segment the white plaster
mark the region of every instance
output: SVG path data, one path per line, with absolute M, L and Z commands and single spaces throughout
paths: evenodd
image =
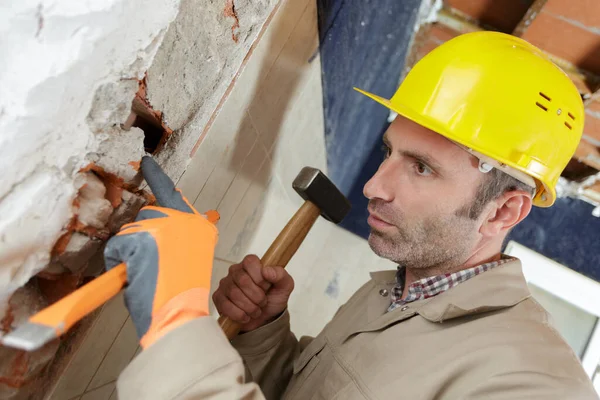
M 414 28 L 414 32 L 417 32 L 421 25 L 436 22 L 438 18 L 439 11 L 443 8 L 443 0 L 423 0 L 421 3 L 418 16 L 417 21 Z
M 133 127 L 128 131 L 121 130 L 120 128 L 114 128 L 105 133 L 101 134 L 104 141 L 100 143 L 95 153 L 89 153 L 87 159 L 107 171 L 115 174 L 122 178 L 125 183 L 139 185 L 143 178 L 140 172 L 129 163 L 132 162 L 139 162 L 145 153 L 143 144 L 144 134 L 141 129 Z
M 85 225 L 100 229 L 106 225 L 112 212 L 111 202 L 104 198 L 106 192 L 106 188 L 101 180 L 93 172 L 85 172 L 77 175 L 74 182 L 76 187 L 79 188 L 79 206 L 77 210 L 78 220 Z
M 177 14 L 179 0 L 22 0 L 0 3 L 0 125 L 0 216 L 0 317 L 7 297 L 48 263 L 49 252 L 73 213 L 71 205 L 76 192 L 73 181 L 77 171 L 87 163 L 86 155 L 97 151 L 101 142 L 110 138 L 92 133 L 88 123 L 92 124 L 96 133 L 103 124 L 108 128 L 114 115 L 109 111 L 96 110 L 87 121 L 95 93 L 101 86 L 111 82 L 125 82 L 141 78 L 150 65 L 168 26 Z M 119 105 L 132 100 L 136 85 L 125 85 L 114 103 Z

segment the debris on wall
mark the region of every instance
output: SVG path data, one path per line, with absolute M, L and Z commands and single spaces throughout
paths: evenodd
M 0 137 L 0 168 L 4 176 L 0 183 L 0 269 L 0 316 L 4 314 L 9 296 L 51 262 L 51 250 L 76 213 L 86 239 L 79 235 L 64 243 L 67 254 L 74 248 L 96 248 L 94 234 L 89 235 L 91 227 L 99 232 L 107 223 L 113 208 L 92 173 L 80 174 L 79 170 L 91 162 L 107 172 L 122 178 L 126 184 L 140 183 L 138 171 L 128 163 L 139 161 L 143 152 L 143 132 L 137 128 L 127 132 L 119 127 L 128 117 L 140 81 L 151 63 L 169 24 L 177 16 L 178 0 L 160 1 L 122 0 L 81 2 L 74 0 L 56 2 L 47 0 L 11 3 L 10 7 L 0 7 L 0 34 L 11 39 L 0 42 L 3 63 L 0 67 L 0 128 L 3 133 Z M 69 269 L 73 264 L 62 256 L 61 263 Z
M 224 11 L 224 15 L 228 17 L 232 17 L 234 20 L 234 22 L 231 28 L 232 36 L 232 40 L 237 43 L 238 41 L 238 35 L 237 31 L 240 26 L 239 24 L 239 20 L 236 13 L 235 8 L 234 0 L 227 0 L 226 3 Z
M 0 346 L 0 392 L 0 398 L 5 399 L 17 398 L 21 399 L 30 398 L 36 390 L 40 372 L 44 371 L 48 364 L 54 356 L 60 343 L 56 340 L 49 343 L 37 351 L 29 353 L 24 351 L 18 351 Z M 29 284 L 24 287 L 19 288 L 13 295 L 8 305 L 8 311 L 2 321 L 1 329 L 5 332 L 14 324 L 23 324 L 30 315 L 38 311 L 47 303 L 34 285 Z
M 23 295 L 42 298 L 42 303 L 21 313 L 26 316 L 59 299 L 104 270 L 102 253 L 106 240 L 124 224 L 133 220 L 140 208 L 156 200 L 143 189 L 143 180 L 139 170 L 141 157 L 147 152 L 152 153 L 175 181 L 184 172 L 192 149 L 207 128 L 211 116 L 244 63 L 251 46 L 278 0 L 226 0 L 222 2 L 181 0 L 151 1 L 132 0 L 42 1 L 25 0 L 6 7 L 0 6 L 0 34 L 11 39 L 0 43 L 0 53 L 4 55 L 0 71 L 0 130 L 0 165 L 3 175 L 0 185 L 0 312 L 4 333 L 25 321 L 16 317 L 12 304 Z M 28 371 L 40 372 L 55 354 L 56 346 L 41 355 L 33 354 L 24 369 L 20 352 L 5 349 L 0 364 L 0 396 L 6 388 L 8 396 L 27 397 Z
M 3 56 L 0 68 L 0 169 L 2 173 L 0 184 L 0 314 L 2 332 L 6 333 L 47 304 L 57 300 L 80 285 L 101 255 L 103 243 L 144 204 L 153 200 L 138 189 L 142 180 L 138 164 L 144 153 L 144 130 L 135 126 L 126 132 L 121 126 L 131 114 L 132 102 L 170 23 L 177 16 L 179 0 L 143 0 L 39 1 L 25 0 L 0 7 L 0 36 L 10 39 L 0 41 L 0 52 Z M 55 342 L 39 351 L 27 354 L 8 348 L 0 348 L 0 398 L 28 398 L 34 380 L 53 358 L 59 345 Z

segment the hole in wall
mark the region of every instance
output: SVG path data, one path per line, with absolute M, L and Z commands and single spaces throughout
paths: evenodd
M 166 130 L 158 120 L 152 116 L 144 115 L 144 113 L 140 112 L 140 105 L 136 106 L 136 102 L 134 99 L 134 106 L 132 107 L 133 113 L 137 115 L 132 125 L 132 126 L 140 128 L 144 133 L 144 145 L 145 151 L 152 154 L 156 153 L 162 141 L 168 134 Z
M 147 98 L 146 85 L 146 76 L 139 83 L 139 88 L 132 103 L 131 113 L 125 123 L 120 126 L 125 130 L 129 130 L 132 126 L 141 129 L 144 133 L 144 145 L 145 151 L 152 154 L 156 154 L 161 149 L 168 138 L 173 132 L 164 122 L 162 112 L 154 109 L 150 104 Z

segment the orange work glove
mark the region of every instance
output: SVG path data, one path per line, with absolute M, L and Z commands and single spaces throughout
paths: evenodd
M 217 212 L 208 213 L 208 217 L 197 212 L 153 159 L 147 156 L 141 162 L 142 172 L 160 207 L 144 207 L 138 215 L 135 222 L 123 226 L 119 233 L 108 241 L 104 254 L 108 270 L 123 262 L 127 264 L 128 285 L 125 291 L 125 301 L 135 326 L 142 347 L 146 348 L 168 332 L 193 319 L 208 315 L 209 295 L 214 251 L 218 237 L 218 230 L 214 224 L 218 218 Z

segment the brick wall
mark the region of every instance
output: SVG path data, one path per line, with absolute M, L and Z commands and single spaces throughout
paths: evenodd
M 519 35 L 548 53 L 570 76 L 582 95 L 586 106 L 586 119 L 582 141 L 575 155 L 576 159 L 596 169 L 600 169 L 600 96 L 600 2 L 593 0 L 572 1 L 568 0 L 445 0 L 444 11 L 454 22 L 448 25 L 442 17 L 437 23 L 423 27 L 419 34 L 420 40 L 416 41 L 413 58 L 415 62 L 440 44 L 459 34 L 474 30 L 490 29 Z

